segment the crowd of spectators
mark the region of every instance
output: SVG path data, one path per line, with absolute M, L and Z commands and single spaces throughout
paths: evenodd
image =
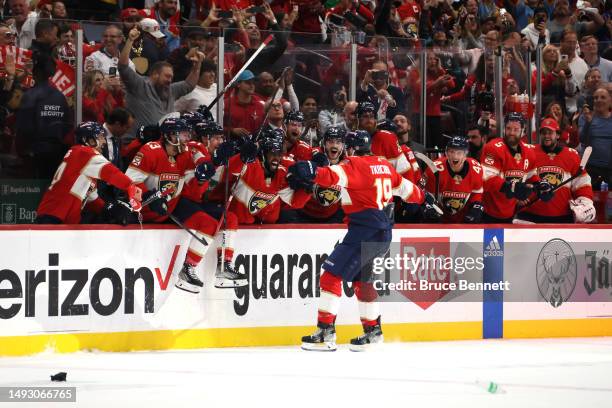
M 226 84 L 269 36 L 273 38 L 224 98 L 223 128 L 228 136 L 240 137 L 256 131 L 263 124 L 265 103 L 279 87 L 283 97 L 277 107 L 273 106 L 267 119 L 272 127 L 283 125 L 282 117 L 290 110 L 301 110 L 306 120 L 303 140 L 316 145 L 330 125 L 355 130 L 357 102 L 370 101 L 375 107 L 377 121 L 394 121 L 399 143 L 418 151 L 443 149 L 449 135 L 460 134 L 469 137 L 471 156 L 476 158 L 485 141 L 499 136 L 495 121 L 495 55 L 503 55 L 502 82 L 503 113 L 520 110 L 534 123 L 534 101 L 541 96 L 542 118 L 552 117 L 560 124 L 562 143 L 575 148 L 594 146 L 589 168 L 595 189 L 603 181 L 610 182 L 612 171 L 612 1 L 597 0 L 585 1 L 551 0 L 293 0 L 134 0 L 96 1 L 0 0 L 0 178 L 51 178 L 64 153 L 73 145 L 76 104 L 82 104 L 82 119 L 104 123 L 109 135 L 108 151 L 112 161 L 121 164 L 121 154 L 140 126 L 158 123 L 162 117 L 176 111 L 192 111 L 211 102 L 217 94 L 218 36 L 224 35 L 223 73 Z M 350 44 L 357 44 L 356 100 L 350 100 Z M 82 101 L 74 101 L 76 54 L 83 53 Z M 83 28 L 86 39 L 81 51 L 76 49 L 76 30 Z M 425 94 L 423 94 L 419 58 L 426 56 Z M 541 75 L 542 94 L 526 100 L 524 94 L 536 95 L 536 76 Z M 534 62 L 538 46 L 542 48 L 541 73 Z M 421 98 L 425 98 L 425 129 L 421 129 Z

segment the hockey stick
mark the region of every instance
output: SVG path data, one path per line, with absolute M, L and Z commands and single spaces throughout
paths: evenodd
M 141 204 L 142 208 L 143 208 L 148 205 L 157 200 L 171 194 L 174 190 L 172 189 L 166 189 L 164 192 L 158 190 L 158 191 L 154 194 L 149 197 L 144 201 Z
M 231 190 L 228 191 L 227 187 L 229 183 L 229 173 L 226 177 L 226 197 L 224 209 L 216 228 L 215 235 L 220 229 L 222 224 L 226 227 L 226 214 L 233 199 L 240 180 L 247 170 L 247 164 L 243 164 L 241 171 L 232 186 Z M 261 132 L 265 126 L 269 113 L 274 102 L 273 98 L 266 108 L 264 118 L 261 125 L 258 129 L 254 136 L 254 140 L 257 141 Z M 225 248 L 224 246 L 225 238 L 223 238 L 222 249 L 222 256 L 224 256 Z M 281 84 L 279 84 L 271 95 L 276 95 Z M 284 76 L 289 67 L 283 69 L 280 77 Z M 229 171 L 229 166 L 226 164 L 226 171 Z
M 578 171 L 573 175 L 569 178 L 556 186 L 552 189 L 552 193 L 556 192 L 560 188 L 565 185 L 571 182 L 577 178 L 581 176 L 585 169 L 590 157 L 592 152 L 592 146 L 587 146 L 584 151 L 580 164 Z M 519 208 L 517 208 L 517 213 L 532 205 L 540 200 L 539 197 L 532 201 L 527 200 L 527 202 Z
M 268 44 L 272 41 L 274 35 L 270 34 L 262 43 L 253 54 L 236 74 L 229 82 L 224 88 L 213 100 L 205 109 L 209 111 L 215 106 L 219 99 L 232 87 L 239 77 L 248 67 Z
M 178 226 L 182 229 L 189 233 L 189 234 L 203 245 L 208 247 L 208 242 L 203 238 L 199 237 L 190 229 L 184 225 L 181 221 L 176 218 L 173 214 L 169 213 L 168 215 L 171 220 Z
M 439 170 L 430 158 L 424 154 L 420 152 L 414 152 L 415 157 L 423 161 L 430 170 L 431 170 L 435 177 L 435 199 L 438 200 L 439 188 Z M 435 204 L 432 204 L 434 208 L 439 215 L 443 215 L 443 211 Z M 424 180 L 424 177 L 421 179 Z M 419 184 L 423 184 L 422 182 Z

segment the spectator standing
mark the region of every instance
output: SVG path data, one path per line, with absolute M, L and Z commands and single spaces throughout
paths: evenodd
M 103 123 L 106 116 L 115 108 L 124 106 L 124 96 L 118 76 L 108 76 L 107 79 L 101 71 L 96 70 L 85 73 L 84 79 L 83 100 L 83 121 L 93 121 L 99 123 Z
M 171 52 L 166 61 L 173 65 L 175 76 L 175 80 L 179 81 L 185 79 L 191 69 L 191 65 L 189 58 L 194 52 L 198 51 L 205 52 L 205 44 L 210 35 L 206 30 L 199 26 L 198 21 L 189 21 L 188 26 L 183 31 L 186 37 L 185 44 Z
M 372 69 L 367 71 L 358 91 L 357 98 L 357 102 L 367 101 L 371 102 L 377 109 L 377 120 L 387 119 L 392 120 L 397 113 L 405 111 L 404 96 L 401 90 L 397 87 L 390 84 L 388 68 L 387 63 L 381 60 L 372 63 Z
M 583 57 L 589 68 L 598 68 L 603 82 L 612 82 L 612 61 L 599 56 L 598 51 L 598 41 L 596 37 L 592 35 L 588 35 L 581 38 L 580 43 L 580 47 Z
M 36 25 L 35 30 L 35 34 L 36 38 L 32 40 L 31 46 L 30 48 L 33 53 L 43 54 L 43 53 L 50 57 L 53 57 L 55 53 L 55 48 L 58 43 L 58 28 L 55 22 L 51 20 L 39 20 Z
M 148 78 L 142 77 L 128 67 L 129 56 L 133 43 L 141 33 L 135 28 L 130 31 L 129 36 L 119 57 L 118 66 L 120 77 L 126 87 L 126 105 L 135 118 L 135 127 L 131 133 L 133 136 L 137 127 L 156 123 L 165 115 L 173 111 L 175 100 L 192 91 L 196 85 L 200 74 L 200 66 L 204 56 L 201 52 L 197 52 L 192 58 L 193 65 L 190 73 L 184 81 L 173 83 L 173 68 L 169 63 L 161 61 L 152 66 Z
M 322 110 L 319 114 L 318 119 L 320 125 L 321 133 L 324 134 L 329 127 L 345 127 L 344 110 L 347 103 L 347 89 L 342 85 L 338 85 L 332 92 L 332 100 L 333 106 L 329 109 Z
M 593 95 L 593 110 L 584 107 L 578 121 L 580 139 L 583 146 L 593 146 L 593 151 L 587 169 L 593 181 L 595 189 L 599 189 L 599 184 L 603 181 L 609 184 L 611 179 L 612 171 L 612 99 L 608 91 L 604 88 L 598 88 Z
M 217 94 L 217 88 L 216 77 L 217 67 L 212 60 L 205 59 L 202 63 L 200 77 L 194 90 L 178 99 L 175 103 L 175 111 L 184 112 L 192 112 L 197 110 L 201 104 L 207 106 L 213 101 Z M 217 114 L 216 109 L 212 109 L 211 112 L 215 121 L 216 121 Z
M 102 42 L 102 48 L 99 50 L 94 52 L 86 58 L 85 66 L 85 70 L 99 70 L 105 75 L 109 74 L 111 68 L 117 69 L 120 53 L 120 46 L 123 40 L 123 35 L 121 29 L 115 25 L 110 25 L 103 31 Z M 129 68 L 135 70 L 134 62 L 128 60 Z
M 9 4 L 12 16 L 14 20 L 14 26 L 17 37 L 16 45 L 20 48 L 30 48 L 32 41 L 35 37 L 35 27 L 38 20 L 38 16 L 35 12 L 31 11 L 29 0 L 9 0 Z
M 69 109 L 64 95 L 49 83 L 49 77 L 55 72 L 55 62 L 48 56 L 42 55 L 34 60 L 33 72 L 35 83 L 34 87 L 25 92 L 22 99 L 20 108 L 17 114 L 17 137 L 23 154 L 32 159 L 34 171 L 34 177 L 42 179 L 51 179 L 67 150 L 64 144 L 64 139 L 70 127 Z
M 248 69 L 241 73 L 237 79 L 235 89 L 225 98 L 224 111 L 224 123 L 225 131 L 234 137 L 243 137 L 253 133 L 259 128 L 263 121 L 264 117 L 264 101 L 255 94 L 255 75 Z
M 180 46 L 180 13 L 177 0 L 158 0 L 152 8 L 145 10 L 145 13 L 148 18 L 156 20 L 159 24 L 160 31 L 165 35 L 165 41 L 169 51 L 171 52 Z

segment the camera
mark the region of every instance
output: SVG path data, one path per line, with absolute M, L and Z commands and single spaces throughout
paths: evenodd
M 486 90 L 481 92 L 476 95 L 476 105 L 480 111 L 494 112 L 494 108 L 495 100 L 494 94 L 490 91 Z
M 372 72 L 372 79 L 375 80 L 387 80 L 388 76 L 388 73 L 385 71 L 376 71 Z

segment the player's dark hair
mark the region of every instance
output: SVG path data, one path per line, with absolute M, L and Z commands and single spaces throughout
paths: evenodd
M 37 22 L 35 28 L 35 37 L 38 38 L 44 34 L 49 32 L 55 27 L 57 27 L 57 25 L 54 21 L 47 19 L 42 19 Z
M 127 125 L 131 116 L 132 116 L 130 112 L 123 108 L 117 107 L 107 114 L 106 119 L 107 123 L 112 125 L 114 124 Z

